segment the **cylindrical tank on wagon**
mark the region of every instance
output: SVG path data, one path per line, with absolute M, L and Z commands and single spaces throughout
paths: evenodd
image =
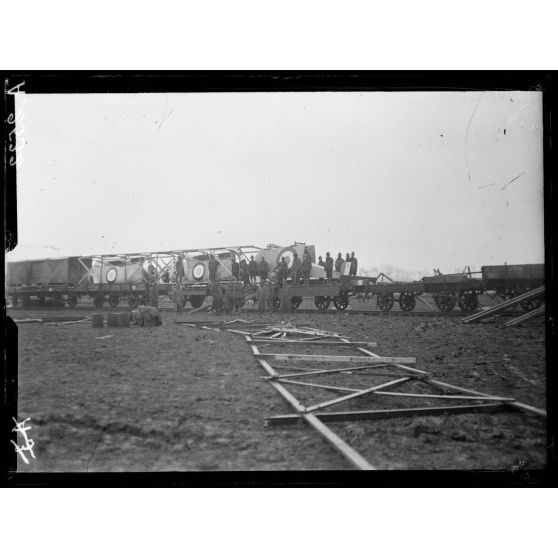
M 138 282 L 143 281 L 145 273 L 144 270 L 144 262 L 131 260 L 127 261 L 123 259 L 112 259 L 95 262 L 91 267 L 90 274 L 90 278 L 93 284 L 97 285 L 104 284 L 108 285 Z
M 184 262 L 184 275 L 186 282 L 193 283 L 199 282 L 204 283 L 209 281 L 209 255 L 203 255 L 186 258 Z M 215 254 L 214 256 L 219 263 L 217 269 L 216 280 L 223 281 L 229 280 L 233 277 L 232 272 L 232 256 L 229 252 L 225 254 Z

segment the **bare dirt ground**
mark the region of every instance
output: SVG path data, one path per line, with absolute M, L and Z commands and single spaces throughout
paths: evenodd
M 350 469 L 351 465 L 308 426 L 265 427 L 264 417 L 289 413 L 293 411 L 263 378 L 263 374 L 244 339 L 231 333 L 196 329 L 174 324 L 177 319 L 221 321 L 227 317 L 199 313 L 189 316 L 163 311 L 164 326 L 156 328 L 92 328 L 90 322 L 58 326 L 51 323 L 20 323 L 18 335 L 19 388 L 18 419 L 30 417 L 36 458 L 26 465 L 19 461 L 19 472 L 160 471 Z M 247 311 L 240 318 L 279 324 L 283 319 L 341 333 L 354 339 L 377 341 L 376 353 L 385 356 L 416 356 L 418 368 L 428 371 L 433 378 L 494 395 L 510 397 L 542 409 L 546 407 L 544 322 L 539 318 L 518 327 L 503 328 L 503 319 L 463 326 L 458 318 L 441 316 L 347 315 L 339 313 L 285 315 Z M 546 463 L 546 425 L 544 419 L 522 412 L 406 418 L 356 423 L 329 423 L 330 427 L 363 455 L 375 467 L 383 469 L 429 469 L 508 470 L 522 462 L 526 468 L 544 468 Z M 10 309 L 10 317 L 91 315 L 92 308 Z M 289 386 L 290 390 L 306 404 L 335 397 L 330 391 L 322 393 Z M 374 395 L 365 401 L 365 408 L 373 408 Z M 352 307 L 367 309 L 371 306 L 352 302 Z M 394 406 L 388 397 L 379 408 Z

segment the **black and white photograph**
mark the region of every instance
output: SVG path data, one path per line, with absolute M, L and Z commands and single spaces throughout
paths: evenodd
M 5 311 L 16 347 L 9 362 L 11 420 L 10 464 L 19 477 L 29 473 L 244 473 L 348 472 L 357 470 L 410 472 L 425 471 L 505 473 L 509 483 L 525 484 L 540 478 L 548 464 L 545 276 L 545 114 L 543 84 L 438 87 L 374 85 L 373 76 L 336 75 L 334 84 L 317 74 L 310 85 L 280 73 L 266 75 L 264 85 L 251 75 L 231 76 L 147 76 L 139 85 L 131 79 L 90 76 L 74 87 L 73 75 L 57 75 L 46 84 L 25 74 L 10 76 L 3 91 L 13 107 L 7 119 L 17 218 L 14 230 L 5 229 Z

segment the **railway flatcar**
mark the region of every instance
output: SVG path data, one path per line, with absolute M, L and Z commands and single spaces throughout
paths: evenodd
M 545 281 L 545 268 L 544 264 L 521 264 L 519 265 L 502 265 L 482 266 L 481 269 L 483 284 L 486 290 L 494 291 L 497 295 L 506 300 L 517 296 L 527 291 L 544 285 Z M 544 302 L 544 297 L 535 297 L 521 303 L 522 308 L 526 310 L 531 310 L 540 306 Z

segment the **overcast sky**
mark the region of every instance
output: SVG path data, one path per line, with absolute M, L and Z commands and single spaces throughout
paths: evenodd
M 419 270 L 437 267 L 447 273 L 468 265 L 476 269 L 485 264 L 544 262 L 543 212 L 542 97 L 539 92 L 317 92 L 313 93 L 263 93 L 16 95 L 16 111 L 22 110 L 24 146 L 18 172 L 18 245 L 7 260 L 250 244 L 290 244 L 296 241 L 315 244 L 319 254 L 355 251 L 362 268 L 390 266 Z

